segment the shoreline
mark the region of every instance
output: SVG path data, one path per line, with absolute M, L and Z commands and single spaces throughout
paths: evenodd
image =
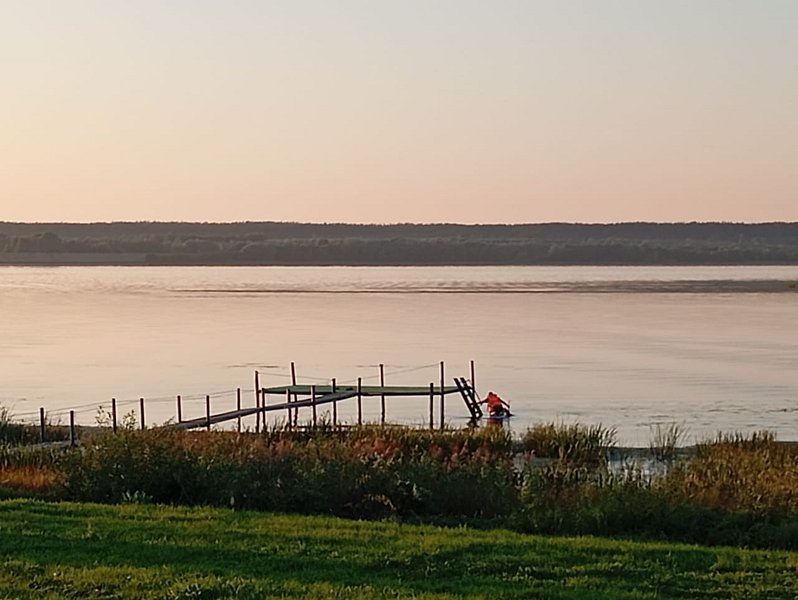
M 638 268 L 661 267 L 677 268 L 710 267 L 798 267 L 798 261 L 777 260 L 771 261 L 574 261 L 516 261 L 512 262 L 490 261 L 428 261 L 354 260 L 255 260 L 251 261 L 216 259 L 212 257 L 166 256 L 137 253 L 0 253 L 0 266 L 13 266 L 20 267 L 33 266 L 56 267 L 64 266 L 145 267 L 377 267 L 550 267 L 554 268 L 571 267 L 621 267 Z

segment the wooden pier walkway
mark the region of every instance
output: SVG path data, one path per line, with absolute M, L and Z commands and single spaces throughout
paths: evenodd
M 261 425 L 266 426 L 266 413 L 286 411 L 286 422 L 289 427 L 298 427 L 299 409 L 310 408 L 313 414 L 307 425 L 315 428 L 318 422 L 317 407 L 332 404 L 332 426 L 338 426 L 338 402 L 357 398 L 357 425 L 363 425 L 363 399 L 369 397 L 380 397 L 380 424 L 386 424 L 386 397 L 429 397 L 429 428 L 434 428 L 435 399 L 439 400 L 439 427 L 445 428 L 445 396 L 460 393 L 474 421 L 482 417 L 481 403 L 475 389 L 475 365 L 473 359 L 470 363 L 470 379 L 459 377 L 454 378 L 455 386 L 446 386 L 445 367 L 443 360 L 439 363 L 440 371 L 439 384 L 431 383 L 427 386 L 385 386 L 385 364 L 379 363 L 379 385 L 362 386 L 362 378 L 358 377 L 356 385 L 336 385 L 336 379 L 331 379 L 329 384 L 297 384 L 295 363 L 290 363 L 291 386 L 262 387 L 259 382 L 259 370 L 254 372 L 255 406 L 242 407 L 242 391 L 240 387 L 235 389 L 236 409 L 214 413 L 212 409 L 211 394 L 205 395 L 205 416 L 183 420 L 183 396 L 177 395 L 177 420 L 164 423 L 162 427 L 186 430 L 200 428 L 210 429 L 214 425 L 237 420 L 237 431 L 242 432 L 242 418 L 256 416 L 254 432 L 259 433 Z M 111 398 L 111 413 L 106 413 L 111 430 L 116 433 L 118 429 L 117 398 Z M 47 423 L 45 407 L 39 407 L 39 435 L 41 443 L 46 443 Z M 75 445 L 77 441 L 76 411 L 72 408 L 69 412 L 70 445 Z M 146 429 L 145 410 L 145 397 L 139 397 L 138 419 L 141 431 Z M 132 411 L 126 417 L 122 427 L 129 428 L 134 425 L 127 420 L 131 415 L 134 420 L 136 414 Z M 436 365 L 425 365 L 417 368 L 407 369 L 401 372 L 413 371 Z M 275 401 L 269 402 L 271 396 Z
M 192 429 L 205 427 L 250 416 L 280 411 L 290 412 L 300 408 L 312 408 L 353 398 L 374 397 L 430 397 L 431 407 L 433 399 L 460 392 L 460 388 L 456 386 L 437 386 L 431 385 L 426 387 L 412 386 L 346 386 L 297 384 L 285 386 L 262 388 L 259 396 L 263 401 L 262 405 L 213 414 L 207 414 L 202 417 L 171 423 L 170 427 L 180 429 Z M 285 398 L 282 402 L 267 404 L 264 400 L 270 395 Z

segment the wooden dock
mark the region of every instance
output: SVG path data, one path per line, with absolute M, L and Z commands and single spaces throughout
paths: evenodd
M 432 420 L 433 400 L 450 394 L 461 393 L 457 386 L 387 386 L 350 386 L 297 384 L 293 385 L 261 388 L 259 396 L 261 402 L 259 406 L 244 408 L 213 414 L 208 413 L 204 416 L 171 424 L 173 428 L 183 429 L 208 428 L 213 425 L 252 416 L 273 412 L 286 411 L 289 423 L 295 422 L 297 410 L 301 408 L 312 408 L 314 425 L 317 419 L 315 407 L 332 404 L 334 408 L 338 402 L 354 398 L 358 399 L 359 422 L 362 422 L 362 408 L 359 401 L 365 397 L 430 397 L 430 416 Z M 275 403 L 266 403 L 269 395 L 280 397 L 283 401 Z M 334 410 L 333 424 L 336 421 Z
M 235 409 L 213 413 L 212 408 L 212 394 L 205 395 L 205 416 L 188 419 L 183 419 L 183 396 L 176 395 L 176 421 L 165 423 L 162 427 L 187 430 L 201 428 L 210 430 L 212 426 L 231 421 L 237 421 L 237 431 L 242 432 L 242 419 L 254 416 L 256 434 L 266 425 L 266 414 L 285 411 L 287 427 L 299 427 L 298 419 L 299 409 L 310 409 L 312 416 L 303 427 L 316 427 L 318 423 L 317 407 L 331 405 L 331 425 L 338 427 L 338 403 L 354 399 L 357 404 L 357 425 L 363 425 L 363 410 L 364 398 L 380 398 L 379 424 L 386 424 L 386 397 L 429 397 L 429 428 L 435 428 L 435 401 L 438 400 L 438 424 L 442 430 L 445 425 L 445 396 L 460 393 L 474 421 L 482 416 L 479 399 L 475 391 L 475 368 L 473 359 L 470 363 L 470 379 L 455 377 L 453 386 L 446 386 L 445 367 L 443 360 L 439 364 L 439 383 L 430 383 L 426 386 L 407 386 L 385 385 L 385 364 L 379 363 L 379 385 L 362 385 L 362 378 L 358 377 L 356 385 L 338 385 L 335 378 L 324 384 L 298 384 L 295 363 L 290 363 L 291 385 L 266 387 L 260 385 L 260 371 L 254 371 L 254 406 L 244 407 L 242 403 L 242 388 L 235 388 Z M 119 430 L 117 399 L 111 398 L 111 409 L 107 416 L 108 425 L 115 434 Z M 138 418 L 140 430 L 145 430 L 147 426 L 145 415 L 145 398 L 141 396 L 138 400 Z M 69 410 L 70 444 L 75 445 L 77 441 L 77 430 L 75 420 L 75 410 Z M 46 443 L 46 413 L 43 407 L 39 410 L 40 442 Z M 406 372 L 437 365 L 425 365 L 402 371 Z M 126 421 L 123 426 L 130 429 L 133 425 Z

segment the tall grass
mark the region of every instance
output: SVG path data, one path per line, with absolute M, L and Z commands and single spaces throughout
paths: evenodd
M 607 451 L 616 445 L 617 431 L 612 427 L 606 427 L 601 424 L 592 425 L 559 423 L 550 422 L 536 425 L 526 431 L 522 438 L 522 447 L 529 452 L 533 452 L 535 456 L 542 458 L 554 458 L 567 463 L 579 465 L 597 465 L 606 461 Z
M 74 449 L 0 445 L 0 486 L 2 494 L 47 493 L 66 499 L 112 503 L 149 502 L 172 504 L 197 504 L 272 511 L 450 523 L 493 524 L 528 532 L 626 535 L 798 549 L 798 445 L 778 443 L 769 433 L 723 436 L 699 445 L 689 458 L 678 460 L 658 476 L 642 469 L 609 469 L 606 451 L 615 444 L 615 430 L 599 426 L 545 424 L 529 430 L 519 442 L 502 429 L 426 431 L 400 427 L 361 427 L 344 429 L 292 430 L 276 427 L 262 433 L 188 432 L 164 428 L 98 433 Z M 549 460 L 529 460 L 531 453 Z
M 7 407 L 0 405 L 0 444 L 34 444 L 40 442 L 40 427 L 36 425 L 26 424 L 15 422 L 11 410 Z M 49 441 L 62 441 L 70 439 L 70 434 L 69 427 L 54 423 L 47 417 L 45 424 L 45 438 Z
M 164 503 L 195 503 L 279 511 L 334 514 L 358 517 L 431 515 L 475 517 L 500 515 L 510 510 L 515 499 L 510 438 L 506 433 L 491 431 L 462 431 L 430 432 L 401 428 L 366 427 L 348 430 L 320 430 L 313 433 L 280 429 L 257 435 L 240 435 L 229 432 L 193 433 L 165 429 L 146 431 L 126 431 L 96 438 L 92 443 L 66 455 L 62 465 L 68 498 L 116 503 L 135 493 Z
M 683 425 L 673 422 L 665 425 L 658 423 L 650 428 L 651 434 L 651 439 L 649 448 L 654 459 L 660 462 L 668 462 L 672 461 L 676 458 L 677 450 L 683 442 L 687 434 L 687 432 Z
M 771 432 L 758 432 L 748 436 L 741 434 L 719 434 L 715 440 L 699 444 L 694 458 L 671 473 L 669 477 L 671 485 L 676 486 L 681 497 L 690 502 L 727 511 L 746 511 L 761 514 L 788 513 L 798 513 L 798 445 L 778 443 Z

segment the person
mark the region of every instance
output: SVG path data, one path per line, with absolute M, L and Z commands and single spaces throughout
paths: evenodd
M 481 403 L 487 405 L 488 416 L 496 418 L 500 417 L 509 416 L 509 405 L 504 401 L 494 392 L 490 391 L 486 397 Z

